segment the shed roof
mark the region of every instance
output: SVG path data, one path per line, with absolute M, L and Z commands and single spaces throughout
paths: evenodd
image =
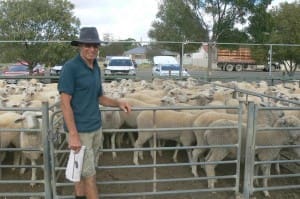
M 146 54 L 147 50 L 147 47 L 141 46 L 139 47 L 137 47 L 124 52 L 125 55 L 136 54 Z

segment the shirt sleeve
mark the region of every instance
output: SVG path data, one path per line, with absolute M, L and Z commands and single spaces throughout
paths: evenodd
M 68 64 L 65 64 L 62 69 L 61 73 L 60 74 L 58 85 L 58 89 L 59 93 L 66 93 L 72 96 L 74 92 L 74 86 L 75 78 L 74 71 L 71 69 L 73 68 L 72 65 Z

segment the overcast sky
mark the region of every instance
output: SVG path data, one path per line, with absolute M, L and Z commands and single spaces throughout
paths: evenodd
M 103 40 L 103 34 L 108 33 L 112 34 L 114 39 L 118 40 L 121 39 L 133 38 L 138 41 L 142 40 L 147 42 L 149 39 L 147 34 L 151 26 L 152 21 L 155 20 L 155 16 L 158 10 L 158 0 L 74 0 L 70 1 L 75 5 L 74 15 L 79 18 L 81 22 L 81 26 L 96 26 L 100 36 Z
M 81 26 L 96 26 L 98 30 L 101 39 L 103 39 L 103 34 L 108 33 L 112 35 L 115 40 L 125 39 L 129 38 L 133 38 L 139 41 L 149 41 L 147 34 L 156 15 L 158 11 L 158 4 L 159 0 L 74 0 L 70 1 L 75 5 L 74 15 L 79 18 L 81 22 Z M 294 0 L 274 0 L 272 5 L 277 5 L 281 2 L 294 2 Z

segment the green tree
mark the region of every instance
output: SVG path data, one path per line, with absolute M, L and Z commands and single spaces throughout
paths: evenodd
M 173 43 L 159 45 L 158 44 L 157 48 L 161 48 L 163 47 L 169 50 L 177 52 L 181 52 L 181 48 L 182 46 L 180 42 L 196 41 L 200 41 L 204 40 L 208 38 L 208 34 L 204 28 L 198 20 L 197 17 L 186 2 L 182 0 L 163 0 L 159 7 L 159 11 L 156 16 L 158 18 L 152 23 L 152 27 L 148 33 L 149 37 L 155 39 L 159 41 L 173 41 Z M 184 51 L 191 51 L 199 48 L 199 44 L 193 45 L 187 45 Z
M 72 40 L 78 33 L 80 23 L 79 19 L 73 16 L 72 10 L 74 9 L 74 5 L 66 0 L 20 0 L 16 1 L 0 1 L 0 40 L 6 42 L 0 43 L 0 56 L 1 62 L 14 62 L 20 60 L 25 60 L 32 66 L 39 62 L 44 63 L 50 66 L 56 63 L 60 63 L 74 55 L 75 49 L 70 48 L 70 44 L 62 42 Z M 48 42 L 50 41 L 62 41 L 60 42 Z
M 274 10 L 271 12 L 275 22 L 273 29 L 270 35 L 270 42 L 277 44 L 289 44 L 288 46 L 284 46 L 278 45 L 273 48 L 273 55 L 274 59 L 278 61 L 284 65 L 286 71 L 289 76 L 293 76 L 296 70 L 300 63 L 300 45 L 299 47 L 300 41 L 300 4 L 295 1 L 294 3 L 286 3 L 280 4 L 279 8 Z
M 150 38 L 161 41 L 175 41 L 180 42 L 199 41 L 205 42 L 209 41 L 223 43 L 235 43 L 239 42 L 242 43 L 249 41 L 249 37 L 246 31 L 236 28 L 246 23 L 254 9 L 261 4 L 265 5 L 269 5 L 272 0 L 254 0 L 250 1 L 246 0 L 162 0 L 159 7 L 159 11 L 156 16 L 158 18 L 152 23 L 152 27 L 148 34 Z M 165 49 L 166 48 L 180 53 L 183 47 L 182 43 L 177 44 L 172 43 L 170 44 L 164 44 Z M 198 45 L 192 42 L 188 45 L 184 45 L 184 52 L 193 52 L 199 48 L 199 43 Z M 226 48 L 235 48 L 238 46 L 232 47 L 226 46 Z
M 268 7 L 272 0 L 266 0 L 264 1 L 263 1 L 258 5 L 252 8 L 252 12 L 250 16 L 249 17 L 249 25 L 246 29 L 247 32 L 250 36 L 250 42 L 255 43 L 262 44 L 266 44 L 270 42 L 270 37 L 274 24 L 274 20 L 270 12 L 268 12 Z M 252 55 L 258 64 L 263 64 L 267 63 L 268 56 L 268 52 L 270 47 L 266 45 L 256 45 L 258 46 L 253 46 L 251 47 L 252 51 Z
M 228 40 L 232 34 L 236 35 L 238 32 L 235 27 L 240 24 L 244 24 L 253 11 L 254 8 L 261 5 L 269 5 L 272 0 L 254 0 L 250 1 L 246 0 L 163 0 L 159 7 L 159 11 L 157 15 L 157 20 L 152 23 L 152 28 L 149 32 L 149 37 L 159 40 L 166 39 L 173 41 L 188 41 L 186 40 L 195 41 L 206 41 L 206 40 L 223 42 Z M 237 38 L 244 39 L 245 33 L 239 33 Z
M 133 48 L 140 46 L 140 43 L 136 42 L 136 40 L 132 38 L 129 38 L 125 40 L 120 40 L 116 42 L 112 42 L 108 41 L 106 42 L 107 44 L 102 46 L 100 49 L 100 55 L 101 57 L 112 56 L 119 56 L 123 55 L 124 52 Z

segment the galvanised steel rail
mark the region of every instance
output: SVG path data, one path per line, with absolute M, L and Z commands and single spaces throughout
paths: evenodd
M 100 152 L 113 152 L 152 151 L 156 152 L 160 150 L 185 150 L 219 148 L 233 148 L 237 149 L 238 153 L 235 159 L 231 160 L 204 162 L 206 161 L 194 162 L 166 163 L 160 163 L 153 161 L 152 164 L 146 164 L 134 165 L 130 164 L 122 165 L 98 165 L 96 169 L 102 172 L 106 169 L 137 169 L 148 168 L 153 169 L 153 178 L 127 180 L 126 179 L 98 181 L 97 184 L 102 186 L 109 185 L 133 185 L 143 183 L 152 184 L 152 191 L 121 193 L 101 193 L 100 196 L 104 198 L 119 198 L 162 195 L 161 196 L 181 194 L 201 193 L 208 192 L 228 192 L 235 194 L 239 194 L 239 181 L 241 176 L 239 167 L 241 154 L 240 149 L 241 135 L 239 141 L 235 144 L 199 146 L 161 147 L 154 145 L 153 147 L 141 148 L 132 148 L 104 149 Z M 43 115 L 43 123 L 42 127 L 44 148 L 43 151 L 43 164 L 33 166 L 25 165 L 0 165 L 0 168 L 6 169 L 11 168 L 38 168 L 43 170 L 44 175 L 43 179 L 32 181 L 44 185 L 43 192 L 19 192 L 17 189 L 14 193 L 0 192 L 0 196 L 12 198 L 32 196 L 48 198 L 72 198 L 73 196 L 66 194 L 62 194 L 61 189 L 72 189 L 74 184 L 64 180 L 64 173 L 68 154 L 67 143 L 65 139 L 65 132 L 60 131 L 62 117 L 60 110 L 54 111 L 48 119 L 48 114 L 50 109 L 47 104 L 43 104 L 41 109 L 32 109 L 36 111 L 42 111 Z M 289 146 L 256 146 L 253 142 L 255 138 L 254 132 L 259 132 L 259 130 L 272 130 L 272 128 L 260 128 L 256 127 L 256 120 L 255 116 L 258 111 L 267 110 L 300 110 L 296 107 L 280 108 L 276 107 L 258 108 L 252 103 L 249 103 L 248 110 L 247 142 L 245 157 L 244 189 L 241 191 L 245 198 L 249 198 L 251 194 L 258 191 L 267 190 L 271 191 L 276 190 L 297 189 L 300 185 L 296 185 L 269 187 L 253 187 L 253 179 L 273 178 L 276 179 L 284 178 L 299 177 L 300 173 L 265 176 L 258 176 L 254 174 L 254 165 L 274 163 L 284 164 L 300 162 L 298 160 L 254 161 L 254 152 L 258 149 L 287 148 Z M 156 173 L 158 168 L 184 167 L 188 167 L 192 165 L 227 165 L 234 164 L 236 168 L 234 174 L 209 177 L 202 176 L 198 177 L 192 177 L 188 176 L 184 177 L 165 178 L 158 178 Z M 206 181 L 210 179 L 229 180 L 235 180 L 235 182 L 222 188 L 218 187 L 213 189 L 201 188 L 193 189 L 159 190 L 157 185 L 164 183 Z M 164 133 L 168 131 L 182 130 L 211 129 L 227 129 L 234 128 L 240 131 L 241 120 L 237 126 L 215 127 L 205 127 L 167 128 L 145 129 L 131 129 L 129 131 L 153 131 L 153 133 Z M 218 109 L 231 109 L 242 110 L 238 107 L 217 106 L 211 107 L 196 106 L 194 107 L 161 107 L 155 108 L 151 107 L 141 108 L 134 108 L 133 111 L 137 111 L 148 110 L 155 111 L 172 109 L 176 110 L 187 109 L 201 109 L 205 110 Z M 12 180 L 7 179 L 0 180 L 0 184 L 26 184 L 33 182 L 29 180 L 19 179 Z M 28 148 L 24 149 L 12 148 L 1 148 L 0 151 L 16 152 L 24 150 L 28 151 L 37 151 L 40 149 Z M 120 133 L 128 131 L 129 129 L 104 129 L 104 132 L 116 132 Z M 273 130 L 299 130 L 299 127 L 289 128 L 273 128 Z M 22 109 L 9 109 L 5 108 L 0 110 L 13 111 L 19 111 Z M 0 129 L 0 133 L 7 130 L 13 130 L 18 131 L 18 129 Z M 112 110 L 117 111 L 120 109 L 114 108 L 106 108 Z M 34 131 L 29 129 L 20 129 L 26 131 Z M 294 148 L 298 146 L 293 145 L 289 147 Z M 55 105 L 50 108 L 55 108 Z

